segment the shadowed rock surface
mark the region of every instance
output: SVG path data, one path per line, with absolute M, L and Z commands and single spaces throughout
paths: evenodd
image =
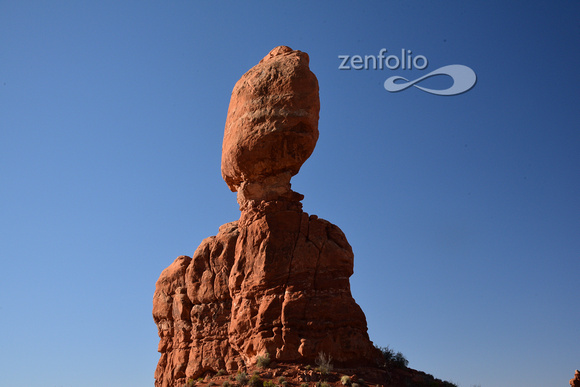
M 345 236 L 337 226 L 302 211 L 301 195 L 292 191 L 290 181 L 313 151 L 318 137 L 318 82 L 308 66 L 308 54 L 282 46 L 274 49 L 239 80 L 233 90 L 225 128 L 222 155 L 222 175 L 231 190 L 237 192 L 241 213 L 240 220 L 220 226 L 218 234 L 203 240 L 192 257 L 181 256 L 162 272 L 156 286 L 153 302 L 153 315 L 160 336 L 159 351 L 161 355 L 155 374 L 156 387 L 182 386 L 186 380 L 224 369 L 229 373 L 255 366 L 257 356 L 268 353 L 273 360 L 286 363 L 314 364 L 320 351 L 331 356 L 335 365 L 343 367 L 377 366 L 382 356 L 369 339 L 365 315 L 351 296 L 349 278 L 353 273 L 353 252 Z
M 575 373 L 574 378 L 570 379 L 569 383 L 571 387 L 580 387 L 580 371 L 576 369 Z

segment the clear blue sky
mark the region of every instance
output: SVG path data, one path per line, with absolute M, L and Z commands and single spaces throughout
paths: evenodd
M 237 202 L 220 176 L 221 141 L 231 91 L 236 81 L 274 47 L 282 44 L 307 52 L 321 86 L 320 138 L 316 150 L 293 181 L 293 188 L 305 195 L 304 210 L 337 224 L 345 232 L 355 252 L 355 273 L 351 280 L 352 292 L 366 314 L 372 341 L 404 353 L 412 367 L 465 387 L 566 386 L 580 362 L 580 106 L 580 25 L 579 1 L 502 1 L 250 2 L 138 1 L 0 1 L 0 331 L 0 386 L 99 387 L 152 386 L 159 338 L 151 316 L 153 288 L 160 272 L 181 254 L 191 255 L 205 236 L 216 235 L 219 225 L 239 218 Z M 461 95 L 445 97 L 428 94 L 413 87 L 398 93 L 387 93 L 382 82 L 395 74 L 412 80 L 450 63 L 470 66 L 479 78 L 474 88 Z M 430 60 L 426 70 L 339 70 L 339 55 L 377 55 L 382 47 L 395 54 L 404 48 Z

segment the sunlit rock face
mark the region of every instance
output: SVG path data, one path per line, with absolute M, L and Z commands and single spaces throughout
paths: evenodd
M 255 66 L 242 76 L 233 89 L 226 122 L 222 150 L 222 176 L 232 191 L 237 191 L 241 183 L 262 181 L 266 178 L 289 173 L 293 175 L 297 174 L 301 166 L 312 153 L 318 138 L 319 101 L 318 84 L 316 77 L 309 69 L 309 58 L 307 54 L 299 51 L 293 51 L 288 47 L 282 46 L 274 49 Z
M 173 387 L 182 385 L 186 380 L 223 369 L 231 372 L 253 366 L 258 355 L 268 354 L 279 362 L 313 364 L 320 351 L 331 356 L 335 365 L 351 367 L 376 364 L 381 355 L 368 338 L 365 315 L 351 296 L 349 278 L 353 273 L 353 252 L 345 236 L 337 226 L 302 211 L 301 195 L 291 190 L 290 181 L 313 151 L 317 141 L 319 103 L 317 78 L 310 72 L 308 54 L 282 46 L 274 49 L 235 84 L 225 127 L 222 155 L 222 176 L 231 190 L 237 192 L 241 213 L 239 220 L 221 226 L 217 235 L 205 239 L 191 257 L 181 256 L 162 272 L 156 285 L 153 303 L 153 316 L 159 330 L 161 357 L 155 373 L 156 386 Z

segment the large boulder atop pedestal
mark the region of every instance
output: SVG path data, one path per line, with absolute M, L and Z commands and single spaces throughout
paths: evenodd
M 318 138 L 318 124 L 320 104 L 316 76 L 309 70 L 309 58 L 306 53 L 283 46 L 275 48 L 255 66 L 242 76 L 233 89 L 226 122 L 222 150 L 222 175 L 231 190 L 235 192 L 243 181 L 254 182 L 282 174 L 295 175 L 314 149 Z

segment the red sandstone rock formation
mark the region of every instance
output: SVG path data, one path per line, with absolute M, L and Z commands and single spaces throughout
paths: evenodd
M 267 353 L 277 361 L 312 364 L 320 351 L 330 355 L 337 366 L 375 365 L 381 355 L 368 338 L 365 315 L 351 296 L 349 278 L 353 273 L 353 252 L 345 236 L 337 226 L 302 211 L 301 196 L 290 189 L 290 181 L 313 151 L 318 137 L 317 125 L 319 106 L 317 79 L 309 70 L 307 54 L 283 46 L 276 48 L 239 80 L 233 91 L 225 129 L 222 158 L 222 174 L 230 189 L 237 191 L 242 217 L 237 221 L 221 226 L 217 235 L 204 240 L 191 258 L 182 255 L 163 271 L 156 285 L 153 303 L 153 316 L 159 330 L 161 356 L 155 373 L 156 387 L 180 387 L 187 378 L 196 378 L 208 372 L 240 370 L 255 364 L 257 356 Z
M 569 381 L 570 386 L 573 387 L 580 387 L 580 371 L 576 369 L 574 378 Z
M 268 186 L 269 195 L 260 195 L 259 199 L 271 200 L 282 194 L 284 189 L 289 187 L 290 177 L 298 173 L 299 169 L 313 151 L 318 138 L 319 99 L 317 78 L 309 69 L 309 58 L 306 53 L 291 50 L 289 47 L 281 46 L 274 49 L 255 66 L 242 76 L 233 89 L 226 122 L 222 152 L 222 176 L 232 191 L 244 192 L 254 197 L 259 193 L 257 188 L 246 188 L 245 185 Z

